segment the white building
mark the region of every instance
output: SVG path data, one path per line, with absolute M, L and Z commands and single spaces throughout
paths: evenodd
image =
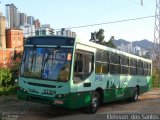
M 142 49 L 138 51 L 138 55 L 140 56 L 144 56 L 147 55 L 147 54 L 149 51 L 145 49 Z
M 42 25 L 40 26 L 42 27 L 36 28 L 35 33 L 35 35 L 54 35 L 54 29 L 49 26 L 51 25 L 47 24 Z
M 129 44 L 125 44 L 121 43 L 121 45 L 117 46 L 117 49 L 124 52 L 130 53 L 135 55 L 149 57 L 154 59 L 155 58 L 155 54 L 154 53 L 150 53 L 150 51 L 137 45 L 135 46 L 134 47 L 131 41 Z
M 140 47 L 136 45 L 136 46 L 133 47 L 133 54 L 138 54 L 138 51 L 142 50 L 141 49 L 141 47 Z
M 129 53 L 133 53 L 133 48 L 132 50 L 133 46 L 132 48 L 132 43 L 126 44 L 126 45 L 122 43 L 121 44 L 120 46 L 117 46 L 117 49 L 121 51 Z
M 43 28 L 51 28 L 50 24 L 44 24 L 40 26 Z
M 24 30 L 23 31 L 24 36 L 25 38 L 31 36 L 35 36 L 35 26 L 33 25 L 27 25 L 25 26 L 20 26 L 20 29 Z
M 126 52 L 126 47 L 122 42 L 120 46 L 117 46 L 117 49 L 121 51 Z
M 10 28 L 10 6 L 8 5 L 6 5 L 6 20 L 7 22 L 6 27 L 7 29 Z
M 133 52 L 132 47 L 132 42 L 126 45 L 126 52 L 131 53 L 133 53 L 132 50 Z
M 71 37 L 76 37 L 76 33 L 70 30 L 65 30 L 67 29 L 63 28 L 61 30 L 56 32 L 56 35 L 59 35 Z

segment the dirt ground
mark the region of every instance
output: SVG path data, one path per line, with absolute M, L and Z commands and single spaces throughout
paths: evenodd
M 52 119 L 62 120 L 60 119 L 66 120 L 70 119 L 85 120 L 95 119 L 94 115 L 88 115 L 83 113 L 81 109 L 73 110 L 65 109 L 48 105 L 45 104 L 35 103 L 27 101 L 18 100 L 16 96 L 12 95 L 10 96 L 0 96 L 0 119 L 5 120 L 54 120 Z M 121 101 L 105 104 L 99 108 L 96 114 L 95 115 L 106 114 L 160 114 L 160 89 L 156 88 L 158 89 L 153 89 L 150 91 L 140 96 L 139 95 L 139 100 L 137 102 L 131 103 L 125 101 Z

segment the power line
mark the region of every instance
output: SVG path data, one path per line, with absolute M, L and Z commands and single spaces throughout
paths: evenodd
M 143 0 L 141 0 L 141 6 L 143 6 Z
M 152 14 L 151 10 L 146 7 L 143 3 L 143 0 L 127 0 L 130 2 L 142 7 L 143 9 L 144 7 L 144 10 L 150 14 L 151 16 Z M 137 2 L 138 1 L 140 2 Z
M 143 0 L 141 0 L 141 5 L 149 14 L 153 14 L 152 13 L 148 8 L 143 5 Z
M 112 24 L 117 23 L 126 22 L 138 20 L 150 18 L 156 17 L 154 16 L 144 16 L 146 17 L 141 17 L 128 19 L 113 21 L 101 23 L 91 24 L 86 25 L 76 26 L 65 28 L 66 29 L 75 29 L 79 28 L 90 27 L 102 25 Z M 37 33 L 35 32 L 27 32 L 29 33 L 25 33 L 11 34 L 13 35 L 17 35 L 24 34 L 29 35 L 30 34 Z M 60 29 L 53 29 L 57 31 L 60 30 L 62 29 Z M 1 36 L 6 36 L 4 35 L 0 35 Z
M 139 3 L 137 0 L 128 0 L 128 1 L 137 5 L 140 6 L 141 2 L 140 4 L 141 0 Z
M 93 24 L 85 25 L 79 26 L 69 27 L 64 29 L 71 29 L 80 28 L 89 27 L 102 25 L 109 24 L 118 23 L 122 22 L 126 22 L 138 20 L 150 18 L 154 17 L 156 16 L 144 16 L 146 17 L 133 18 L 129 19 L 121 20 L 114 21 L 101 23 Z M 57 30 L 61 30 L 59 29 L 54 29 Z

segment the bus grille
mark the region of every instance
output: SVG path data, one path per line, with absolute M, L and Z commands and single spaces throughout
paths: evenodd
M 44 98 L 38 97 L 30 96 L 29 100 L 32 101 L 43 103 L 45 103 L 49 104 L 50 102 L 50 100 L 46 98 Z

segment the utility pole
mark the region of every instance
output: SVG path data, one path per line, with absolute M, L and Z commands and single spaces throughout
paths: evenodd
M 156 6 L 155 15 L 155 19 L 154 34 L 154 43 L 153 52 L 154 58 L 152 58 L 153 62 L 153 71 L 156 78 L 154 79 L 156 80 L 158 85 L 156 86 L 160 86 L 160 74 L 159 76 L 160 72 L 160 0 L 156 0 Z
M 153 65 L 156 67 L 158 68 L 156 69 L 160 68 L 160 44 L 159 46 L 160 42 L 160 0 L 156 0 L 156 4 L 155 17 L 154 33 L 154 51 L 155 57 L 153 58 L 155 63 Z
M 143 0 L 141 0 L 141 6 L 143 6 Z
M 154 43 L 156 44 L 160 44 L 160 0 L 156 0 L 156 5 L 155 16 L 155 20 L 154 33 Z
M 160 86 L 160 0 L 155 0 L 156 2 L 155 17 L 154 33 L 154 45 L 152 51 L 152 70 L 153 74 L 156 78 L 155 77 L 155 82 L 156 80 L 158 85 L 156 86 Z M 143 7 L 143 0 L 141 0 L 141 4 Z

